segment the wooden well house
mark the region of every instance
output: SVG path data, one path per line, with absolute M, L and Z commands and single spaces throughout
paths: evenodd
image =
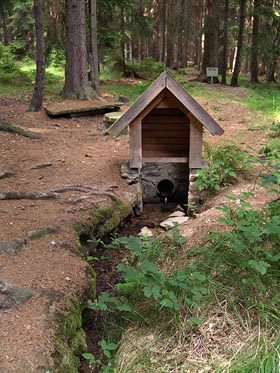
M 130 156 L 128 166 L 134 176 L 138 171 L 143 188 L 143 195 L 144 201 L 154 196 L 158 198 L 157 184 L 162 180 L 171 180 L 179 195 L 185 194 L 185 199 L 189 203 L 197 203 L 199 199 L 198 191 L 193 184 L 196 175 L 199 169 L 205 167 L 202 157 L 202 138 L 204 129 L 208 131 L 213 135 L 221 135 L 224 131 L 216 122 L 183 88 L 166 70 L 147 89 L 115 123 L 108 129 L 108 133 L 113 136 L 118 136 L 127 126 L 129 130 Z M 144 182 L 148 182 L 151 177 L 150 186 Z

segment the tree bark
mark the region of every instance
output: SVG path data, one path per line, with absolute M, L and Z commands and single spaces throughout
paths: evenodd
M 92 79 L 93 87 L 96 93 L 100 96 L 100 90 L 99 69 L 98 49 L 97 44 L 97 17 L 96 0 L 91 0 L 91 52 L 92 56 L 91 61 L 91 65 Z
M 42 106 L 44 94 L 44 89 L 45 67 L 45 50 L 44 33 L 43 10 L 43 0 L 34 0 L 34 15 L 35 19 L 36 41 L 36 74 L 34 90 L 32 99 L 29 107 L 29 111 L 34 112 L 40 110 Z
M 244 34 L 245 18 L 245 14 L 246 0 L 240 0 L 240 13 L 239 28 L 238 35 L 237 48 L 237 52 L 235 64 L 230 85 L 234 87 L 238 85 L 238 79 L 241 68 L 242 57 L 243 39 Z
M 219 22 L 220 0 L 207 0 L 206 5 L 206 11 L 205 24 L 204 26 L 205 30 L 204 51 L 203 55 L 201 71 L 198 78 L 199 81 L 207 81 L 206 74 L 206 67 L 218 67 L 218 50 L 219 44 L 218 46 L 219 34 Z M 214 80 L 218 83 L 218 78 Z
M 121 9 L 121 39 L 120 43 L 121 51 L 121 64 L 123 76 L 127 75 L 126 74 L 126 64 L 125 47 L 125 23 L 124 10 L 122 6 Z
M 222 64 L 222 72 L 221 70 L 222 75 L 221 84 L 226 84 L 227 63 L 228 47 L 228 26 L 229 0 L 225 0 L 224 3 L 224 21 L 223 40 L 222 60 L 221 66 Z
M 65 79 L 65 83 L 62 95 L 64 98 L 73 99 L 92 99 L 96 97 L 96 95 L 93 89 L 89 87 L 87 68 L 86 28 L 86 21 L 85 0 L 65 0 L 66 12 L 66 56 Z
M 161 62 L 165 62 L 166 54 L 166 9 L 167 7 L 166 0 L 162 0 L 164 1 L 160 1 L 159 8 L 159 61 Z
M 260 0 L 254 0 L 253 20 L 252 37 L 251 58 L 251 77 L 250 82 L 253 83 L 257 83 L 259 82 L 258 77 L 258 52 L 259 46 L 259 20 L 260 4 Z

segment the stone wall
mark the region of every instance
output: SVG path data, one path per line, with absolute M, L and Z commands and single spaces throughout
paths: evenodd
M 157 185 L 161 180 L 166 179 L 170 180 L 174 183 L 176 192 L 174 195 L 174 200 L 180 203 L 188 204 L 188 214 L 190 216 L 198 210 L 203 198 L 202 192 L 199 189 L 195 182 L 200 169 L 196 168 L 188 169 L 188 165 L 181 163 L 145 163 L 141 170 L 133 169 L 129 168 L 129 161 L 126 161 L 121 168 L 121 174 L 128 184 L 135 184 L 138 195 L 139 194 L 138 198 L 140 211 L 142 210 L 142 202 L 150 202 L 155 203 L 160 202 L 160 198 L 157 194 Z M 203 168 L 207 167 L 206 161 L 203 161 Z
M 128 160 L 122 165 L 121 170 L 122 177 L 125 179 L 128 184 L 141 184 L 141 189 L 143 202 L 160 202 L 160 198 L 157 194 L 157 185 L 161 180 L 166 179 L 171 180 L 174 184 L 175 188 L 174 199 L 180 202 L 187 202 L 188 188 L 189 183 L 188 168 L 186 164 L 178 163 L 145 163 L 140 171 L 134 169 L 130 169 Z
M 162 180 L 167 179 L 172 181 L 175 187 L 175 192 L 173 196 L 174 200 L 182 202 L 187 202 L 188 188 L 188 168 L 186 164 L 180 163 L 145 163 L 141 171 L 142 184 L 143 202 L 158 202 L 161 200 L 157 194 L 157 184 Z

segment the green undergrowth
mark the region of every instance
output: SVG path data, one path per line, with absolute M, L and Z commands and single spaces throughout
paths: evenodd
M 252 111 L 256 111 L 258 110 L 264 113 L 269 120 L 274 120 L 278 121 L 280 118 L 280 104 L 279 106 L 280 98 L 280 93 L 278 85 L 272 86 L 266 86 L 262 84 L 257 85 L 253 85 L 248 87 L 250 94 L 248 97 L 244 98 L 244 102 L 248 105 L 248 108 Z
M 234 142 L 230 141 L 213 146 L 204 145 L 204 157 L 208 164 L 208 168 L 200 169 L 195 183 L 198 187 L 200 191 L 205 191 L 210 194 L 216 193 L 228 185 L 236 183 L 241 176 L 247 176 L 253 168 L 253 164 L 256 160 L 256 158 L 246 150 L 243 149 Z
M 128 98 L 129 99 L 129 103 L 132 104 L 149 86 L 152 82 L 153 81 L 136 81 L 132 84 L 128 84 L 123 81 L 118 80 L 112 81 L 102 83 L 101 85 L 101 89 L 103 93 L 109 93 L 115 96 L 117 100 L 119 96 L 123 96 Z
M 185 250 L 185 240 L 176 226 L 172 227 L 166 236 L 159 235 L 153 238 L 126 237 L 113 240 L 111 248 L 128 250 L 128 257 L 117 267 L 123 276 L 123 281 L 115 285 L 110 292 L 102 293 L 95 303 L 90 303 L 89 307 L 103 315 L 105 328 L 102 345 L 110 349 L 105 353 L 107 364 L 100 367 L 100 371 L 126 373 L 134 371 L 177 372 L 209 371 L 214 372 L 278 372 L 280 351 L 279 340 L 280 313 L 279 292 L 280 254 L 280 213 L 279 192 L 280 178 L 278 158 L 269 159 L 270 171 L 262 174 L 263 185 L 267 187 L 267 192 L 274 193 L 274 200 L 259 210 L 249 201 L 255 199 L 251 193 L 245 193 L 237 198 L 229 197 L 228 202 L 218 208 L 222 214 L 219 220 L 220 228 L 206 235 L 202 245 Z M 92 355 L 88 355 L 93 365 L 99 364 Z

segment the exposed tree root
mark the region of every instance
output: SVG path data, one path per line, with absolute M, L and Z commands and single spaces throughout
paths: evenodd
M 29 131 L 23 129 L 4 122 L 0 118 L 0 131 L 2 131 L 15 134 L 29 138 L 34 139 L 40 139 L 41 137 L 39 134 Z
M 114 201 L 118 199 L 112 192 L 112 188 L 102 188 L 95 186 L 91 186 L 79 184 L 75 184 L 71 185 L 66 185 L 60 188 L 54 190 L 51 192 L 60 193 L 71 191 L 78 191 L 86 193 L 86 196 L 82 196 L 85 198 L 79 197 L 82 199 L 88 198 L 92 195 L 100 195 L 108 197 Z
M 53 192 L 34 192 L 14 191 L 8 191 L 6 192 L 0 192 L 0 200 L 10 200 L 29 199 L 33 200 L 42 199 L 55 199 L 59 198 L 58 194 Z
M 49 199 L 55 199 L 59 198 L 59 193 L 62 193 L 72 191 L 76 191 L 81 192 L 86 194 L 80 197 L 77 201 L 87 198 L 93 195 L 99 195 L 108 197 L 115 202 L 119 199 L 112 193 L 113 188 L 102 188 L 98 187 L 79 184 L 74 184 L 72 185 L 66 185 L 60 188 L 55 189 L 49 192 L 41 192 L 37 191 L 33 192 L 17 191 L 12 191 L 0 192 L 0 200 L 10 200 L 29 199 L 33 200 L 44 199 L 42 200 Z

